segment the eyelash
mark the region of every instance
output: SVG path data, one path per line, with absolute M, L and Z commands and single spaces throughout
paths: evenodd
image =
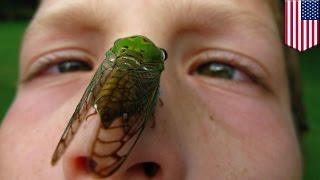
M 262 69 L 256 65 L 248 60 L 248 58 L 242 56 L 235 53 L 228 52 L 223 50 L 209 50 L 204 52 L 203 52 L 198 55 L 194 58 L 193 62 L 191 65 L 191 69 L 190 67 L 188 73 L 189 75 L 193 75 L 196 73 L 197 69 L 203 65 L 210 63 L 216 63 L 228 66 L 235 69 L 235 70 L 240 71 L 250 78 L 252 82 L 252 83 L 260 85 L 266 88 L 267 86 L 265 83 L 264 79 L 259 69 Z M 231 81 L 236 81 L 234 80 L 228 80 Z M 238 83 L 242 83 L 244 82 L 240 82 Z
M 91 67 L 92 70 L 94 66 L 92 61 L 93 57 L 88 53 L 83 50 L 73 49 L 68 49 L 66 50 L 57 50 L 43 55 L 36 59 L 33 63 L 30 68 L 30 72 L 28 76 L 27 80 L 34 78 L 41 75 L 42 73 L 51 68 L 54 66 L 56 66 L 60 63 L 72 60 L 82 62 L 87 65 Z

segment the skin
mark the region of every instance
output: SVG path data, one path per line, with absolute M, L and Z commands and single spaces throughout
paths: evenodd
M 289 104 L 288 85 L 286 78 L 282 48 L 282 43 L 272 11 L 267 1 L 237 0 L 214 1 L 210 0 L 144 1 L 121 1 L 77 0 L 68 2 L 61 0 L 44 0 L 29 27 L 22 44 L 20 63 L 20 81 L 16 97 L 0 129 L 0 174 L 0 179 L 67 179 L 96 179 L 78 159 L 88 155 L 96 121 L 86 121 L 62 158 L 55 166 L 51 166 L 50 161 L 55 147 L 65 127 L 93 74 L 102 61 L 105 50 L 110 48 L 116 39 L 137 34 L 141 34 L 153 40 L 157 45 L 167 50 L 169 57 L 165 65 L 165 69 L 161 76 L 160 89 L 160 97 L 164 104 L 156 106 L 155 115 L 156 128 L 146 128 L 141 138 L 125 163 L 110 179 L 149 179 L 144 170 L 143 162 L 154 162 L 159 168 L 152 178 L 159 179 L 301 179 L 302 169 L 300 152 Z M 54 63 L 39 70 L 41 57 L 60 51 L 68 53 L 76 51 L 77 59 L 85 62 L 93 67 L 93 71 L 78 71 L 67 73 L 57 73 Z M 198 66 L 209 61 L 220 61 L 235 68 L 236 74 L 230 79 L 207 76 L 195 72 Z

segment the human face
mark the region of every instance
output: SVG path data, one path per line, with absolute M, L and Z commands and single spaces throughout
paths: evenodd
M 79 157 L 88 156 L 91 139 L 94 133 L 94 121 L 86 121 L 62 158 L 55 166 L 51 166 L 50 161 L 55 147 L 82 94 L 94 72 L 102 61 L 105 51 L 110 48 L 117 38 L 140 34 L 152 39 L 158 46 L 167 50 L 168 56 L 160 85 L 160 96 L 164 106 L 157 105 L 154 116 L 156 124 L 155 128 L 146 128 L 141 138 L 124 164 L 110 179 L 212 179 L 301 179 L 301 157 L 291 114 L 281 41 L 269 2 L 261 0 L 206 0 L 146 1 L 76 0 L 72 1 L 58 0 L 44 0 L 27 30 L 22 46 L 20 64 L 20 81 L 17 95 L 1 127 L 0 134 L 0 179 L 68 179 L 95 179 L 79 161 Z M 73 61 L 76 71 L 65 72 L 61 69 L 68 59 Z M 150 175 L 152 167 L 159 167 Z

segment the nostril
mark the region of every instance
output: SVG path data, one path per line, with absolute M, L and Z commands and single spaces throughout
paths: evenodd
M 84 156 L 80 156 L 75 159 L 75 166 L 76 166 L 78 170 L 85 172 L 92 172 L 96 165 L 96 164 L 91 158 Z
M 142 178 L 143 176 L 148 179 L 153 178 L 157 176 L 159 176 L 161 168 L 160 165 L 154 162 L 142 162 L 136 164 L 130 168 L 129 169 L 131 176 L 131 178 L 133 174 L 138 175 Z M 92 173 L 97 165 L 96 162 L 89 157 L 85 156 L 80 156 L 76 158 L 75 157 L 74 161 L 77 172 L 88 173 Z
M 155 177 L 159 171 L 160 167 L 159 165 L 153 162 L 144 162 L 143 164 L 142 162 L 142 167 L 146 176 L 150 178 Z
M 83 172 L 88 170 L 86 165 L 87 163 L 87 158 L 85 156 L 82 156 L 75 158 L 75 165 L 76 169 Z
M 160 174 L 161 169 L 160 165 L 154 162 L 140 162 L 142 163 L 138 163 L 129 168 L 128 171 L 130 177 L 136 176 L 140 178 L 138 179 L 150 179 L 154 178 L 161 175 Z

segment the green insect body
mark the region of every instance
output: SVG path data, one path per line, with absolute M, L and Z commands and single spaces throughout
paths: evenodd
M 158 98 L 159 90 L 160 75 L 164 68 L 164 62 L 167 57 L 165 50 L 159 48 L 150 40 L 143 36 L 132 36 L 130 37 L 118 39 L 110 50 L 106 52 L 106 58 L 100 66 L 92 79 L 69 122 L 58 144 L 52 158 L 53 165 L 58 161 L 72 140 L 81 123 L 90 116 L 97 115 L 100 120 L 100 124 L 98 128 L 92 145 L 91 152 L 88 164 L 93 172 L 100 177 L 107 177 L 113 174 L 121 166 L 136 143 L 142 132 L 147 122 L 152 116 Z

